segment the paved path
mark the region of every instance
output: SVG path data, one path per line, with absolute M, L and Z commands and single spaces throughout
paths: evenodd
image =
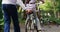
M 42 29 L 46 30 L 42 32 L 60 32 L 60 26 L 58 27 L 55 25 L 51 25 L 50 28 L 47 26 L 42 27 Z M 24 29 L 24 25 L 22 24 L 20 24 L 21 28 L 21 32 L 25 32 Z M 13 32 L 13 25 L 11 25 L 11 27 L 10 32 Z

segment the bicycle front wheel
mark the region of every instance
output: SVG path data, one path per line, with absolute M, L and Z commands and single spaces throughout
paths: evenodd
M 32 21 L 30 20 L 28 20 L 25 26 L 25 32 L 33 32 L 35 31 L 31 28 L 32 26 Z

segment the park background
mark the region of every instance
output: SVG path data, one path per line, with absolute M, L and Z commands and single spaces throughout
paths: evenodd
M 45 3 L 44 4 L 40 4 L 40 5 L 36 7 L 40 8 L 40 14 L 43 18 L 46 23 L 48 21 L 46 19 L 48 18 L 50 21 L 55 22 L 58 24 L 60 24 L 60 0 L 44 0 Z M 18 11 L 18 15 L 19 21 L 20 23 L 24 23 L 26 16 L 25 18 L 25 14 L 21 7 L 17 6 L 18 10 L 16 11 Z M 4 17 L 2 12 L 1 3 L 2 0 L 0 0 L 0 29 L 3 29 L 4 21 Z M 23 0 L 22 0 L 23 2 L 25 1 Z M 37 0 L 37 2 L 38 2 L 38 1 Z

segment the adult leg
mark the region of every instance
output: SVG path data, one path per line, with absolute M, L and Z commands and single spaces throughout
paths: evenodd
M 14 6 L 11 6 L 10 13 L 11 11 L 10 15 L 11 14 L 13 20 L 14 28 L 14 32 L 20 32 L 19 22 L 18 19 L 18 15 L 16 6 L 12 5 Z
M 3 3 L 2 8 L 4 12 L 4 32 L 10 32 L 10 16 L 7 10 L 7 6 L 4 4 Z

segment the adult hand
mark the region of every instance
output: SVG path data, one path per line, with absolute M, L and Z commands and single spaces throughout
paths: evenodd
M 32 10 L 28 10 L 30 9 L 26 10 L 26 14 L 31 14 L 32 12 Z

